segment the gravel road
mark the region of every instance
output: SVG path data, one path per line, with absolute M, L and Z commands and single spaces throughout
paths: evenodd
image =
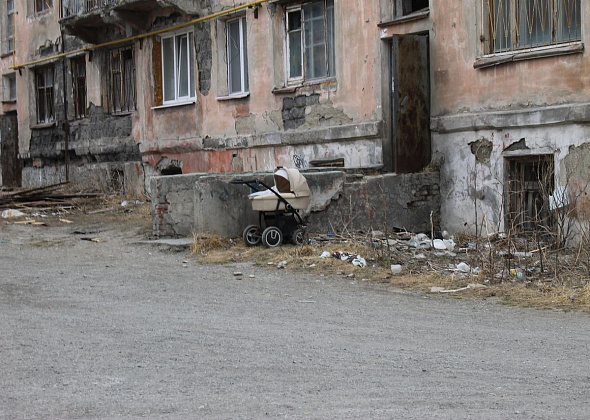
M 377 285 L 245 265 L 203 266 L 186 254 L 138 243 L 147 229 L 146 223 L 88 221 L 80 217 L 71 225 L 52 220 L 49 227 L 0 224 L 0 419 L 259 419 L 263 418 L 362 419 L 587 419 L 590 414 L 589 315 L 508 307 L 492 302 L 397 291 Z M 233 274 L 236 270 L 245 273 L 240 279 Z M 99 243 L 81 239 L 101 238 Z

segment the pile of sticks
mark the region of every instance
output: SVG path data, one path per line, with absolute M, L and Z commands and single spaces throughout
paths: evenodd
M 0 191 L 0 211 L 7 209 L 17 209 L 23 211 L 36 211 L 40 212 L 44 211 L 65 210 L 76 208 L 88 203 L 96 201 L 103 194 L 91 193 L 69 193 L 64 191 L 64 186 L 68 183 L 61 183 L 47 186 L 28 189 L 19 189 L 12 191 Z

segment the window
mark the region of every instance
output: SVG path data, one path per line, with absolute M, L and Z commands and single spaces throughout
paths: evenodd
M 14 52 L 14 0 L 7 0 L 7 21 L 6 30 L 7 48 L 7 52 Z
M 53 0 L 35 0 L 35 13 L 41 12 L 49 9 L 52 8 L 53 4 Z
M 425 9 L 429 7 L 429 0 L 395 0 L 394 5 L 395 13 L 393 14 L 397 17 L 401 17 Z
M 485 37 L 485 53 L 493 53 L 565 43 L 581 40 L 581 13 L 580 6 L 581 0 L 483 0 L 483 11 L 487 19 L 484 23 Z
M 510 229 L 521 232 L 531 232 L 535 231 L 550 232 L 554 223 L 549 207 L 549 197 L 553 194 L 554 186 L 553 155 L 538 155 L 534 156 L 508 159 L 508 210 L 507 215 Z
M 249 88 L 248 79 L 247 37 L 246 24 L 246 17 L 233 20 L 227 22 L 226 26 L 227 32 L 227 55 L 228 77 L 228 91 L 230 95 L 248 92 Z
M 36 100 L 37 120 L 38 123 L 46 123 L 54 121 L 54 99 L 53 95 L 54 75 L 54 71 L 53 67 L 48 66 L 39 68 L 35 73 Z
M 109 108 L 110 112 L 115 113 L 119 113 L 132 111 L 136 109 L 135 65 L 132 47 L 126 47 L 119 49 L 111 50 L 109 54 L 109 78 L 108 82 Z
M 12 74 L 3 77 L 3 86 L 4 92 L 3 101 L 8 102 L 12 102 L 16 101 L 17 97 L 16 86 L 16 74 Z
M 164 104 L 178 102 L 184 102 L 189 100 L 195 98 L 194 61 L 193 42 L 193 33 L 189 32 L 162 38 L 161 47 L 163 90 L 163 100 Z
M 335 76 L 334 36 L 334 0 L 322 0 L 308 3 L 296 8 L 288 8 L 286 18 L 287 48 L 288 61 L 287 65 L 288 79 L 292 81 L 298 81 L 329 77 Z
M 85 57 L 81 56 L 71 60 L 73 94 L 74 110 L 75 118 L 79 119 L 87 116 L 86 95 L 86 64 Z

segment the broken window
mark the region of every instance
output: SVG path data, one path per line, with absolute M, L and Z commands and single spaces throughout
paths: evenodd
M 193 32 L 186 32 L 172 35 L 173 36 L 162 37 L 161 44 L 162 77 L 163 99 L 163 104 L 172 104 L 176 102 L 183 102 L 195 98 L 194 56 L 193 39 Z
M 227 22 L 226 26 L 227 34 L 227 55 L 228 77 L 228 91 L 230 95 L 234 94 L 245 93 L 249 91 L 248 76 L 247 37 L 246 24 L 246 18 L 242 17 Z
M 136 108 L 136 75 L 133 51 L 131 46 L 112 50 L 109 53 L 108 94 L 109 111 L 113 113 L 120 113 L 134 111 Z
M 500 52 L 566 43 L 581 40 L 581 13 L 580 6 L 581 0 L 481 0 L 485 19 L 483 23 L 484 31 L 485 52 L 489 54 Z
M 289 80 L 294 82 L 335 76 L 334 31 L 334 0 L 322 0 L 303 4 L 303 5 L 287 9 L 286 20 L 287 46 L 287 67 Z
M 47 10 L 51 8 L 52 8 L 52 0 L 35 0 L 35 4 L 34 2 L 35 8 L 35 13 L 36 13 Z
M 17 98 L 16 85 L 16 74 L 11 74 L 3 77 L 3 90 L 4 94 L 2 99 L 6 102 L 15 102 Z
M 86 63 L 84 55 L 71 60 L 72 81 L 73 89 L 74 114 L 76 119 L 80 119 L 87 116 L 86 95 Z
M 552 232 L 554 223 L 549 207 L 549 196 L 553 194 L 554 186 L 554 168 L 552 155 L 539 155 L 523 158 L 512 158 L 507 160 L 508 170 L 507 190 L 508 196 L 507 213 L 509 228 L 519 232 L 534 232 L 547 233 Z
M 7 44 L 6 52 L 13 52 L 14 48 L 14 0 L 7 0 L 7 18 L 6 23 L 7 21 L 6 30 L 6 46 Z
M 394 3 L 395 13 L 393 14 L 397 17 L 401 17 L 425 9 L 429 7 L 429 0 L 395 0 Z
M 54 121 L 54 69 L 52 65 L 38 68 L 35 72 L 36 103 L 37 119 L 37 123 L 46 123 Z

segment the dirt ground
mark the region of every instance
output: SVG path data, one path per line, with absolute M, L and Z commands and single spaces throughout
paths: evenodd
M 314 248 L 248 249 L 238 242 L 224 250 L 216 264 L 207 263 L 198 246 L 196 257 L 178 249 L 145 244 L 152 228 L 146 205 L 121 206 L 121 200 L 114 199 L 99 206 L 37 219 L 46 225 L 14 224 L 15 220 L 0 220 L 0 419 L 185 419 L 189 418 L 230 419 L 285 418 L 338 419 L 396 418 L 413 419 L 585 419 L 589 410 L 590 373 L 586 370 L 589 344 L 587 313 L 526 309 L 498 304 L 497 297 L 487 300 L 456 294 L 429 293 L 420 287 L 404 288 L 403 277 L 370 278 L 369 271 L 335 259 L 319 259 Z M 216 240 L 209 238 L 201 240 L 211 248 Z M 286 268 L 276 267 L 286 260 Z

